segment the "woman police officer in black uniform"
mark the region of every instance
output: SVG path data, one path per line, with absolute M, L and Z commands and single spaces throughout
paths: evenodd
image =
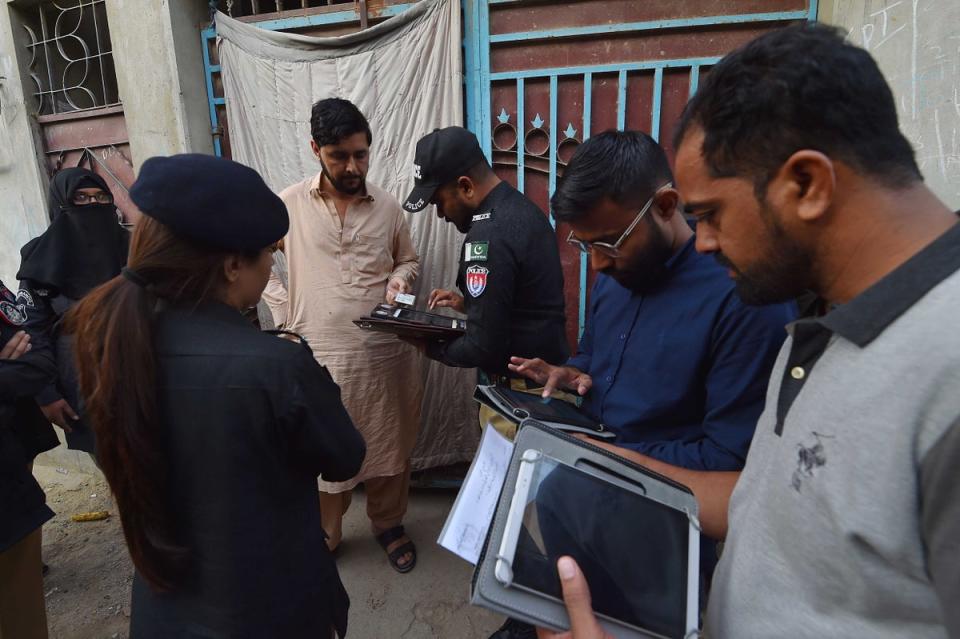
M 68 313 L 65 331 L 73 333 L 81 393 L 96 435 L 99 461 L 115 495 L 135 570 L 130 637 L 326 637 L 345 634 L 349 601 L 325 542 L 317 502 L 317 475 L 334 482 L 354 476 L 364 459 L 365 445 L 341 403 L 339 389 L 305 346 L 257 331 L 240 313 L 258 302 L 272 265 L 271 248 L 289 229 L 286 208 L 252 168 L 203 154 L 147 159 L 129 195 L 143 214 L 132 236 L 128 265 L 119 276 L 93 291 Z

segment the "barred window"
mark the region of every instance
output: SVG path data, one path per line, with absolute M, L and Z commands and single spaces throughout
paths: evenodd
M 37 115 L 51 115 L 120 104 L 104 0 L 49 0 L 23 12 L 23 27 L 26 31 L 29 75 L 34 87 L 35 106 Z

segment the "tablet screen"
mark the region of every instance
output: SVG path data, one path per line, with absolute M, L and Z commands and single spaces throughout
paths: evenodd
M 570 403 L 554 397 L 543 398 L 539 396 L 514 390 L 508 387 L 497 386 L 495 390 L 528 415 L 538 420 L 575 425 L 593 430 L 597 429 L 598 424 L 574 405 Z
M 393 319 L 431 326 L 464 330 L 465 326 L 464 321 L 459 319 L 431 313 L 404 308 L 398 308 L 382 305 L 375 309 L 374 314 L 378 316 L 388 317 Z
M 556 560 L 565 554 L 574 557 L 584 574 L 590 587 L 593 607 L 597 613 L 669 637 L 683 637 L 686 631 L 689 519 L 685 513 L 572 467 L 547 458 L 541 458 L 530 490 L 512 566 L 515 585 L 561 599 L 560 583 L 556 571 Z

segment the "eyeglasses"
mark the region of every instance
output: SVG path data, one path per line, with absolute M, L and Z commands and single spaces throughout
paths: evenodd
M 94 194 L 90 194 L 81 192 L 74 193 L 72 199 L 72 204 L 81 206 L 95 203 L 102 204 L 111 204 L 115 201 L 111 193 L 102 191 Z
M 657 196 L 664 190 L 672 187 L 672 183 L 667 183 L 658 188 L 655 192 L 645 204 L 631 223 L 616 242 L 612 244 L 605 242 L 590 242 L 576 238 L 572 230 L 568 236 L 567 242 L 576 247 L 583 253 L 590 253 L 595 250 L 609 257 L 616 258 L 620 257 L 620 247 L 634 230 L 641 220 L 651 207 Z

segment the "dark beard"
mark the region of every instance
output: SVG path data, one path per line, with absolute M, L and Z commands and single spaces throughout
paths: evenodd
M 737 294 L 744 303 L 750 305 L 766 305 L 786 302 L 797 298 L 812 286 L 812 263 L 808 254 L 791 238 L 786 234 L 773 215 L 767 204 L 764 200 L 761 204 L 761 212 L 765 219 L 768 232 L 765 255 L 752 266 L 742 269 L 733 264 L 728 258 L 720 253 L 715 253 L 715 259 L 722 265 L 735 273 L 734 280 Z
M 672 256 L 673 251 L 663 232 L 654 224 L 650 221 L 649 225 L 651 236 L 647 246 L 623 267 L 607 269 L 605 272 L 622 286 L 638 294 L 645 294 L 657 288 L 664 281 L 666 274 L 666 264 Z
M 365 187 L 365 176 L 351 176 L 354 177 L 358 177 L 359 179 L 356 186 L 347 186 L 342 180 L 334 179 L 327 169 L 327 168 L 321 159 L 320 161 L 321 169 L 323 174 L 333 187 L 339 192 L 345 195 L 355 195 L 361 192 Z

